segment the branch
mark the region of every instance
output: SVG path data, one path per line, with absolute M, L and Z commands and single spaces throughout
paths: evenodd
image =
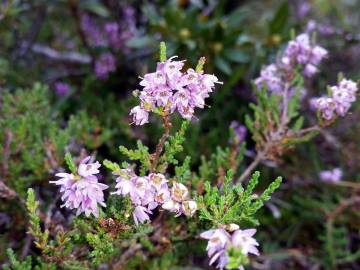
M 156 150 L 154 154 L 152 154 L 151 171 L 152 172 L 154 172 L 156 169 L 159 159 L 164 147 L 164 145 L 170 134 L 170 131 L 172 124 L 171 124 L 169 115 L 166 115 L 162 118 L 163 120 L 164 134 L 163 134 L 158 143 L 156 147 Z
M 70 62 L 78 64 L 90 64 L 91 62 L 91 57 L 88 55 L 79 53 L 79 52 L 70 51 L 66 52 L 60 52 L 47 46 L 39 44 L 34 44 L 31 49 L 34 53 L 40 54 L 52 60 L 68 62 Z
M 253 161 L 246 169 L 239 178 L 237 182 L 241 183 L 242 182 L 247 178 L 249 177 L 249 176 L 252 172 L 257 166 L 265 157 L 265 153 L 261 151 L 259 152 L 258 152 L 254 160 Z

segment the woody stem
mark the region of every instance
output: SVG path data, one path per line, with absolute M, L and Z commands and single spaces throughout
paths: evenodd
M 154 154 L 152 154 L 151 171 L 152 172 L 154 172 L 156 169 L 160 156 L 163 151 L 164 145 L 170 134 L 171 124 L 169 115 L 166 115 L 162 118 L 163 120 L 164 134 L 163 134 L 158 143 L 156 147 L 156 150 Z

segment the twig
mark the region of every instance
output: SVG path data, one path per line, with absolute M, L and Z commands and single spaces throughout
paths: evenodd
M 26 204 L 25 200 L 18 195 L 14 190 L 10 188 L 0 179 L 0 197 L 7 199 L 13 199 L 17 198 L 20 203 L 20 204 L 26 211 Z
M 44 56 L 53 60 L 59 61 L 68 62 L 79 64 L 90 64 L 91 62 L 91 57 L 88 55 L 79 53 L 79 52 L 70 51 L 66 52 L 60 52 L 47 46 L 39 44 L 34 44 L 31 49 L 34 52 L 38 54 L 44 55 Z
M 165 115 L 164 117 L 163 115 L 163 121 L 164 133 L 160 139 L 156 147 L 156 150 L 154 154 L 152 154 L 151 171 L 152 172 L 154 172 L 156 169 L 159 159 L 164 147 L 164 145 L 170 134 L 170 131 L 172 124 L 171 124 L 169 115 Z
M 252 162 L 246 169 L 239 178 L 237 182 L 241 183 L 242 182 L 245 180 L 263 159 L 265 156 L 264 152 L 260 151 L 261 152 L 258 152 L 255 158 Z
M 314 126 L 302 129 L 297 132 L 296 131 L 296 136 L 301 136 L 307 133 L 315 131 L 319 131 L 322 129 L 317 125 Z

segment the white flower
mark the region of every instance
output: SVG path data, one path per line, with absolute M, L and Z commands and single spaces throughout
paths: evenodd
M 173 183 L 172 192 L 172 199 L 178 202 L 181 202 L 187 198 L 189 192 L 186 186 L 180 183 L 176 182 Z
M 193 216 L 197 209 L 197 204 L 196 202 L 192 200 L 187 200 L 189 201 L 183 201 L 182 203 L 182 207 L 181 209 L 183 213 L 187 216 Z

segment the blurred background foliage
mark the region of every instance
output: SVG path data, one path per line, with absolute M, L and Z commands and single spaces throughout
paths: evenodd
M 196 112 L 197 119 L 190 125 L 184 152 L 191 156 L 192 167 L 200 164 L 202 155 L 209 157 L 218 146 L 225 147 L 229 144 L 229 126 L 232 120 L 243 122 L 245 114 L 249 112 L 248 104 L 255 99 L 250 82 L 259 75 L 260 68 L 276 59 L 277 53 L 291 37 L 291 32 L 314 32 L 319 43 L 329 51 L 329 56 L 315 80 L 306 82 L 307 93 L 303 100 L 303 112 L 311 120 L 316 118 L 308 103 L 309 98 L 323 93 L 327 83 L 334 83 L 340 70 L 349 78 L 358 79 L 360 67 L 360 0 L 293 0 L 283 1 L 177 0 L 165 1 L 63 0 L 45 1 L 3 0 L 0 4 L 0 139 L 1 180 L 8 189 L 0 186 L 0 261 L 5 261 L 5 250 L 9 245 L 24 258 L 26 252 L 20 248 L 25 240 L 26 222 L 21 204 L 28 187 L 33 187 L 42 199 L 45 209 L 57 192 L 47 184 L 54 172 L 63 166 L 64 152 L 68 150 L 83 156 L 86 148 L 90 153 L 96 153 L 99 159 L 108 158 L 120 159 L 118 145 L 134 146 L 138 138 L 153 149 L 162 131 L 156 119 L 150 119 L 153 124 L 139 128 L 129 125 L 128 111 L 136 103 L 131 93 L 138 88 L 139 77 L 154 69 L 158 54 L 159 41 L 166 41 L 169 55 L 178 55 L 180 59 L 187 59 L 186 66 L 194 66 L 200 56 L 205 56 L 207 60 L 205 70 L 218 76 L 224 83 L 211 97 L 206 110 Z M 360 170 L 359 110 L 354 110 L 353 114 L 319 136 L 314 141 L 298 147 L 284 157 L 280 164 L 261 164 L 263 179 L 273 179 L 275 175 L 283 175 L 285 182 L 259 217 L 262 224 L 259 231 L 263 254 L 252 267 L 256 269 L 360 269 L 360 230 L 359 208 Z M 172 250 L 150 259 L 147 269 L 167 269 L 171 266 L 197 265 L 199 255 L 194 247 L 192 261 L 187 259 L 188 250 L 181 244 L 176 243 Z M 344 172 L 344 181 L 353 182 L 351 186 L 334 186 L 319 181 L 319 171 L 339 166 Z M 253 155 L 253 142 L 247 137 L 247 149 L 242 167 L 249 163 Z M 180 127 L 181 119 L 174 119 L 174 129 Z M 134 267 L 139 259 L 134 256 Z M 117 29 L 111 31 L 110 23 Z M 104 175 L 106 181 L 113 181 Z

